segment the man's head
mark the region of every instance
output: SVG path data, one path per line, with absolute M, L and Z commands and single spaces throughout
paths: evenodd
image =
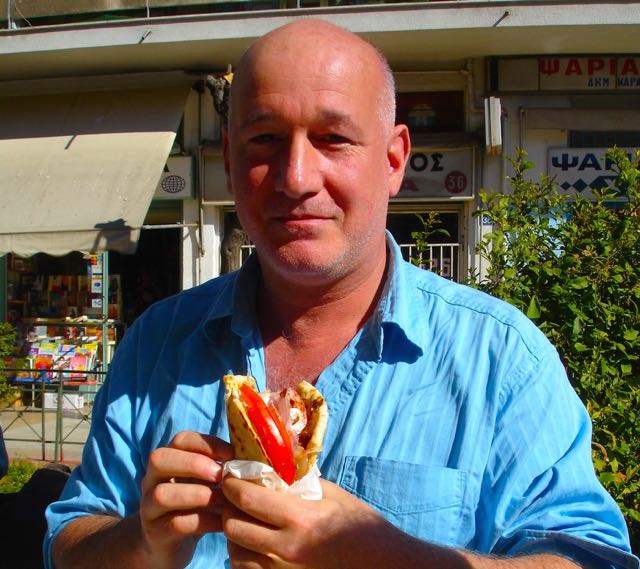
M 264 35 L 248 49 L 237 66 L 231 93 L 229 124 L 225 140 L 225 163 L 230 191 L 234 194 L 240 220 L 257 248 L 263 269 L 291 278 L 318 279 L 323 282 L 339 279 L 356 271 L 368 271 L 372 263 L 384 258 L 384 234 L 388 198 L 399 190 L 409 149 L 407 129 L 403 126 L 394 126 L 395 100 L 392 75 L 384 59 L 373 46 L 345 30 L 319 20 L 300 20 Z

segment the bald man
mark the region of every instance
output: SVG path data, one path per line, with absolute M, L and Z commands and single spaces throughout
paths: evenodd
M 589 418 L 568 383 L 557 354 L 539 331 L 520 313 L 502 303 L 405 263 L 394 240 L 385 230 L 388 202 L 399 190 L 410 148 L 407 126 L 394 124 L 395 99 L 392 73 L 378 51 L 354 35 L 320 20 L 300 20 L 265 35 L 246 52 L 237 68 L 231 94 L 229 124 L 224 133 L 224 157 L 228 183 L 242 225 L 255 245 L 256 254 L 238 271 L 156 304 L 127 332 L 95 404 L 92 433 L 83 458 L 60 501 L 50 508 L 46 553 L 58 569 L 93 567 L 341 569 L 403 567 L 545 567 L 556 568 L 634 566 L 620 512 L 595 478 L 590 461 Z M 222 463 L 231 458 L 220 377 L 229 371 L 254 375 L 261 389 L 279 390 L 305 379 L 316 385 L 327 399 L 331 417 L 320 462 L 324 499 L 310 502 L 232 478 L 221 479 Z

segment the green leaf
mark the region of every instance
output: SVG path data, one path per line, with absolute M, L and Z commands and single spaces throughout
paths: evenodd
M 581 320 L 579 316 L 576 316 L 574 319 L 572 329 L 572 337 L 576 337 L 580 335 L 582 331 L 582 325 Z
M 536 296 L 532 296 L 526 313 L 527 317 L 531 319 L 535 319 L 540 318 L 541 312 L 537 301 Z
M 573 289 L 582 289 L 586 288 L 590 285 L 590 281 L 586 277 L 580 276 L 582 277 L 577 277 L 570 280 L 567 283 L 568 286 Z

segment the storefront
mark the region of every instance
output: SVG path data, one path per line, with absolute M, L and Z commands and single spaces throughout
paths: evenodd
M 507 115 L 506 132 L 510 148 L 520 147 L 528 151 L 528 157 L 536 166 L 535 172 L 543 172 L 555 178 L 561 191 L 588 197 L 589 187 L 608 187 L 615 176 L 605 158 L 606 151 L 614 146 L 631 151 L 640 147 L 640 56 L 636 55 L 597 55 L 497 58 L 489 62 L 489 81 L 491 90 L 500 96 Z
M 151 76 L 162 88 L 150 88 L 148 78 L 128 78 L 116 89 L 94 90 L 109 82 L 107 76 L 80 86 L 55 87 L 61 83 L 38 82 L 53 91 L 34 95 L 35 85 L 22 84 L 23 93 L 0 97 L 0 108 L 4 109 L 0 131 L 0 168 L 3 172 L 3 203 L 0 212 L 0 299 L 3 319 L 15 324 L 19 342 L 13 367 L 78 370 L 78 381 L 86 370 L 105 370 L 127 326 L 152 302 L 181 290 L 181 237 L 184 227 L 181 201 L 194 196 L 190 158 L 169 155 L 180 151 L 174 145 L 190 90 L 183 77 L 173 74 L 169 77 Z M 71 379 L 71 371 L 64 373 L 64 379 Z
M 220 139 L 220 123 L 210 92 L 187 85 L 170 85 L 165 86 L 99 91 L 76 91 L 45 96 L 14 96 L 10 101 L 16 115 L 2 127 L 4 148 L 13 150 L 2 157 L 12 187 L 16 189 L 6 205 L 0 237 L 0 251 L 7 252 L 4 271 L 6 318 L 12 322 L 22 321 L 21 334 L 25 337 L 39 318 L 55 322 L 39 322 L 44 339 L 77 334 L 64 325 L 73 319 L 105 327 L 103 335 L 116 344 L 128 325 L 151 303 L 240 266 L 252 247 L 237 221 L 231 197 L 227 192 Z M 477 133 L 482 130 L 483 111 L 474 106 L 477 75 L 467 69 L 397 74 L 398 120 L 409 126 L 413 146 L 402 188 L 391 201 L 387 226 L 399 243 L 406 257 L 452 280 L 463 281 L 474 266 L 479 229 L 474 215 L 482 170 L 483 140 Z M 422 229 L 421 216 L 436 211 L 441 225 L 419 260 L 413 233 Z M 161 75 L 147 74 L 144 81 L 160 83 Z

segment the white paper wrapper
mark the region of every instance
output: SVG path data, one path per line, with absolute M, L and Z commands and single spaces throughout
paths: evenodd
M 240 479 L 253 481 L 255 483 L 268 488 L 309 500 L 320 500 L 322 497 L 322 491 L 320 483 L 320 472 L 316 464 L 312 467 L 311 471 L 302 478 L 296 481 L 290 486 L 280 478 L 271 466 L 256 461 L 240 460 L 234 460 L 224 463 L 223 476 L 230 475 Z

